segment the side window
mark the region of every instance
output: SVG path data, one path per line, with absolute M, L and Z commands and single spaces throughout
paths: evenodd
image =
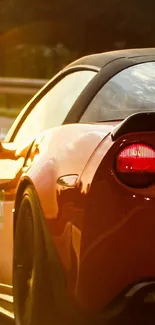
M 138 64 L 123 70 L 113 77 L 102 87 L 94 98 L 89 105 L 81 118 L 80 122 L 84 123 L 93 122 L 104 121 L 117 120 L 121 120 L 127 117 L 132 114 L 139 112 L 150 110 L 155 110 L 155 62 L 147 62 Z
M 76 100 L 79 96 L 82 91 L 95 75 L 97 72 L 89 71 L 80 71 L 69 74 L 62 79 L 39 101 L 26 118 L 13 141 L 19 145 L 21 145 L 26 142 L 30 139 L 33 138 L 39 133 L 49 128 L 61 125 L 65 119 Z

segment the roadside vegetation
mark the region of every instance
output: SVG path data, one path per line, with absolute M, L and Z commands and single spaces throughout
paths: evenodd
M 155 46 L 154 32 L 155 28 L 154 12 L 155 6 L 154 0 L 143 1 L 139 0 L 97 0 L 81 0 L 77 1 L 73 0 L 59 0 L 55 1 L 43 0 L 0 0 L 0 77 L 13 77 L 28 78 L 49 79 L 61 69 L 72 61 L 83 55 L 110 50 L 115 50 L 124 48 L 147 47 Z M 16 116 L 20 110 L 30 98 L 18 97 L 17 99 L 9 97 L 3 101 L 0 95 L 0 115 Z

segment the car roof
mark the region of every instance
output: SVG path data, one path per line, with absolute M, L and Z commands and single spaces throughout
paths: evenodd
M 85 56 L 77 60 L 70 64 L 67 68 L 69 67 L 80 66 L 92 66 L 97 68 L 101 68 L 112 61 L 115 60 L 122 58 L 131 59 L 142 57 L 144 58 L 148 56 L 154 57 L 155 60 L 155 48 L 145 48 L 143 49 L 130 49 L 113 51 L 96 54 Z

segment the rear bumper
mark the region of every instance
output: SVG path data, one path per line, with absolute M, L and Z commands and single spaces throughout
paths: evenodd
M 108 229 L 104 230 L 104 222 L 102 231 L 88 244 L 88 236 L 86 242 L 83 233 L 82 244 L 81 259 L 80 264 L 78 281 L 76 289 L 76 298 L 81 307 L 88 311 L 96 311 L 101 309 L 108 305 L 113 300 L 122 292 L 135 283 L 153 279 L 155 278 L 155 260 L 154 256 L 155 238 L 155 217 L 151 204 L 150 208 L 138 207 L 134 211 L 130 210 L 129 213 Z

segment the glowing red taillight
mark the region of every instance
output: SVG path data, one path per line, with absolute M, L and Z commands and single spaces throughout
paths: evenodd
M 147 186 L 154 182 L 155 180 L 155 151 L 153 148 L 143 144 L 133 144 L 124 148 L 119 154 L 116 161 L 116 170 L 119 177 L 123 182 L 130 186 L 137 187 L 142 187 Z

